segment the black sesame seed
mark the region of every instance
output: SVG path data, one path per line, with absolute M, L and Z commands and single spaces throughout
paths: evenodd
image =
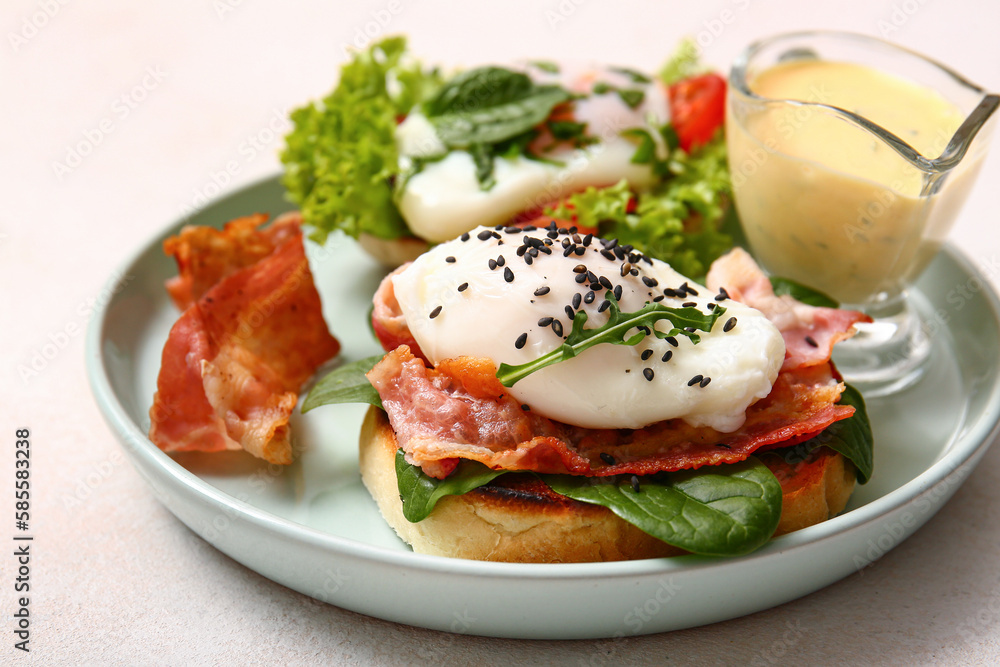
M 514 281 L 514 275 L 509 266 L 504 269 L 504 278 L 506 282 L 510 283 Z
M 631 489 L 636 493 L 640 493 L 640 485 L 639 480 L 637 475 L 632 475 L 630 479 Z
M 667 350 L 663 355 L 661 358 L 662 363 L 663 362 L 667 362 L 671 359 L 673 354 L 672 350 Z
M 500 239 L 501 237 L 501 235 L 496 231 L 492 231 L 490 235 L 492 237 L 496 239 Z
M 642 352 L 640 356 L 643 361 L 644 361 L 648 360 L 653 353 L 653 349 L 647 349 Z
M 643 368 L 643 375 L 647 381 L 652 381 L 654 376 L 654 374 L 653 370 L 649 368 L 645 368 L 644 370 Z
M 652 301 L 657 303 L 662 301 L 665 297 L 662 295 L 658 295 L 652 299 Z
M 495 230 L 499 231 L 504 229 L 505 225 L 501 224 L 499 224 L 494 227 Z
M 524 411 L 530 411 L 530 408 L 528 404 L 522 404 L 520 408 Z
M 550 316 L 540 318 L 537 322 L 538 327 L 546 327 L 553 323 L 554 318 Z
M 668 343 L 674 347 L 678 347 L 678 342 L 676 337 L 672 336 L 667 336 L 665 339 Z
M 460 284 L 457 289 L 460 293 L 466 290 L 469 286 L 468 282 L 463 282 L 465 283 Z
M 590 291 L 585 294 L 582 301 L 586 304 L 590 304 L 594 302 L 596 295 L 593 291 Z
M 577 309 L 580 307 L 582 299 L 582 295 L 578 292 L 573 294 L 572 301 L 572 308 Z
M 489 239 L 492 235 L 492 231 L 488 230 L 483 230 L 477 234 L 477 238 L 482 241 Z
M 621 265 L 620 276 L 624 277 L 629 274 L 632 268 L 631 264 L 626 262 Z
M 593 234 L 589 233 L 583 237 L 582 245 L 586 247 L 588 247 L 591 243 L 593 239 Z
M 534 296 L 542 296 L 550 292 L 550 287 L 542 285 L 533 292 Z
M 704 376 L 700 374 L 693 376 L 688 382 L 686 386 L 695 386 L 693 385 L 698 384 L 703 381 Z
M 539 253 L 539 251 L 537 247 L 532 247 L 527 251 L 527 255 L 533 258 L 537 257 Z
M 715 309 L 716 308 L 716 304 L 713 302 L 711 302 L 707 304 L 707 309 L 710 311 Z
M 560 320 L 554 320 L 552 323 L 552 329 L 554 333 L 558 336 L 563 336 L 563 327 Z
M 604 258 L 610 261 L 615 261 L 616 258 L 614 253 L 611 250 L 604 249 L 599 252 Z
M 599 278 L 597 276 L 594 272 L 588 270 L 586 275 L 590 283 L 597 283 L 599 282 Z
M 613 456 L 605 452 L 601 452 L 599 455 L 602 461 L 609 465 L 615 465 L 616 462 Z
M 651 335 L 651 332 L 649 328 L 644 325 L 642 325 L 637 327 L 637 329 L 646 335 Z
M 805 336 L 805 342 L 812 347 L 817 348 L 819 347 L 819 345 L 815 339 L 810 336 L 806 335 L 808 336 Z
M 527 250 L 528 250 L 528 246 L 524 245 L 523 245 L 519 247 L 518 248 L 516 252 L 517 256 L 520 257 L 524 256 Z
M 575 254 L 578 256 L 582 256 L 586 252 L 586 248 L 585 247 L 581 245 L 582 246 L 576 246 L 574 249 Z
M 508 234 L 516 234 L 521 232 L 522 231 L 519 227 L 513 226 L 509 226 L 504 228 L 504 232 Z
M 445 261 L 448 263 L 454 263 L 456 262 L 456 258 L 453 256 L 449 256 L 445 258 Z
M 668 297 L 673 297 L 684 296 L 681 294 L 680 296 L 674 289 L 670 288 L 666 288 L 663 290 L 663 294 Z
M 526 343 L 527 339 L 527 334 L 526 332 L 517 337 L 515 344 L 516 349 L 522 349 Z
M 690 327 L 684 327 L 684 331 L 688 332 L 689 333 L 693 333 L 696 331 L 695 327 L 688 326 Z
M 470 239 L 470 235 L 467 231 L 460 236 L 461 241 L 465 242 L 469 240 Z
M 616 300 L 620 301 L 622 297 L 622 287 L 619 285 L 614 287 L 613 293 L 615 297 Z
M 554 240 L 554 239 L 558 238 L 558 233 L 555 229 L 548 231 L 546 235 L 547 237 Z
M 728 332 L 732 330 L 736 325 L 737 321 L 736 317 L 732 317 L 728 319 L 723 328 L 723 332 Z
M 599 281 L 600 285 L 607 289 L 613 289 L 613 286 L 610 280 L 605 276 L 600 276 Z
M 572 321 L 575 316 L 575 312 L 572 306 L 570 305 L 566 305 L 564 309 L 566 313 L 568 318 Z
M 642 281 L 647 287 L 655 287 L 658 285 L 658 281 L 654 278 L 649 276 L 643 276 Z
M 587 272 L 587 268 L 586 266 L 582 264 L 578 264 L 573 268 L 573 272 L 578 274 Z
M 588 288 L 593 291 L 597 291 L 601 289 L 602 287 L 599 281 L 595 283 L 591 283 Z
M 439 315 L 442 310 L 442 306 L 439 305 L 432 310 L 429 315 L 430 319 L 434 319 L 435 318 Z
M 689 301 L 682 303 L 682 307 L 696 307 L 697 303 L 692 301 Z
M 598 308 L 598 312 L 600 313 L 605 311 L 606 310 L 610 307 L 611 303 L 610 301 L 605 299 L 602 302 Z
M 707 386 L 711 381 L 711 377 L 705 377 L 700 381 L 699 386 L 703 388 Z
M 497 267 L 497 261 L 492 258 L 488 260 L 488 265 L 490 269 L 491 270 L 495 270 Z
M 530 266 L 533 262 L 533 258 L 532 255 L 528 254 L 524 256 L 523 260 L 525 264 Z
M 563 256 L 563 257 L 567 257 L 573 253 L 575 249 L 572 245 L 568 245 L 564 247 Z
M 505 265 L 505 259 L 503 255 L 499 255 L 496 260 L 497 266 L 501 266 L 501 267 Z
M 585 273 L 579 273 L 575 278 L 575 282 L 579 284 L 584 284 L 587 280 L 587 274 Z
M 715 301 L 722 301 L 726 299 L 730 298 L 728 293 L 724 287 L 720 287 L 719 292 L 714 298 Z

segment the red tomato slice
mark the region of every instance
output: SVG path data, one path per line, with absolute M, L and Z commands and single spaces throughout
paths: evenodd
M 672 124 L 678 136 L 681 148 L 689 152 L 694 147 L 708 142 L 724 121 L 725 109 L 726 81 L 717 74 L 707 74 L 678 82 L 668 88 Z

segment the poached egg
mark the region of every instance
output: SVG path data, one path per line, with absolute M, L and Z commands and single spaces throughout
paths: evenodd
M 656 128 L 669 121 L 669 104 L 664 87 L 657 81 L 637 81 L 620 71 L 565 65 L 557 73 L 529 70 L 529 74 L 541 83 L 557 83 L 582 96 L 573 102 L 573 120 L 586 124 L 588 136 L 598 139 L 595 144 L 581 148 L 564 145 L 544 154 L 546 161 L 534 160 L 521 155 L 513 158 L 497 158 L 494 167 L 495 185 L 484 190 L 477 179 L 475 162 L 469 152 L 461 150 L 448 151 L 429 120 L 418 111 L 412 111 L 396 130 L 396 141 L 400 154 L 400 165 L 404 172 L 415 158 L 444 157 L 425 165 L 420 172 L 408 179 L 398 198 L 398 209 L 415 235 L 434 243 L 452 239 L 473 227 L 470 221 L 488 225 L 499 224 L 524 211 L 538 209 L 570 193 L 583 190 L 590 186 L 609 186 L 626 179 L 634 191 L 653 186 L 657 179 L 648 165 L 631 163 L 637 145 L 621 135 L 623 130 L 635 128 L 647 130 L 653 138 L 660 135 Z M 614 91 L 625 88 L 641 93 L 642 101 L 631 107 Z
M 437 245 L 392 278 L 395 294 L 413 337 L 432 364 L 462 355 L 492 359 L 495 365 L 528 363 L 561 346 L 572 329 L 575 312 L 584 311 L 588 317 L 585 328 L 599 327 L 609 321 L 608 291 L 615 295 L 622 314 L 637 311 L 650 301 L 674 308 L 693 307 L 703 312 L 726 308 L 709 332 L 698 331 L 699 344 L 680 334 L 667 340 L 648 334 L 637 345 L 599 344 L 531 374 L 509 388 L 510 393 L 532 411 L 564 423 L 591 428 L 640 428 L 662 420 L 680 418 L 692 426 L 708 426 L 727 433 L 742 426 L 747 407 L 770 392 L 786 352 L 780 332 L 762 313 L 697 284 L 658 260 L 648 258 L 629 247 L 552 225 L 546 228 L 478 227 L 455 240 Z M 664 333 L 674 326 L 666 319 L 655 324 Z

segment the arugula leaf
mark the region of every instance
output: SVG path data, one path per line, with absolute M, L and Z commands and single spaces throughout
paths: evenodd
M 776 295 L 788 295 L 805 304 L 817 307 L 838 308 L 840 304 L 824 293 L 787 278 L 771 276 L 770 281 Z
M 760 547 L 771 538 L 780 518 L 782 502 L 782 487 L 769 469 L 753 457 L 742 462 L 641 478 L 639 491 L 635 492 L 624 476 L 599 478 L 564 475 L 540 475 L 542 479 L 556 492 L 577 500 L 607 507 L 618 516 L 656 538 L 694 553 L 707 555 L 734 556 L 748 553 Z
M 345 403 L 367 403 L 380 408 L 382 407 L 380 396 L 364 375 L 385 355 L 379 354 L 350 363 L 337 368 L 321 379 L 310 391 L 303 402 L 301 409 L 302 414 L 322 405 Z
M 707 314 L 695 308 L 670 308 L 658 302 L 650 302 L 637 311 L 629 313 L 622 313 L 612 291 L 607 291 L 605 297 L 609 303 L 609 318 L 604 325 L 588 329 L 583 328 L 589 317 L 583 309 L 576 313 L 570 333 L 561 346 L 533 361 L 518 365 L 500 364 L 496 376 L 504 386 L 509 387 L 532 373 L 550 365 L 573 358 L 579 353 L 596 345 L 604 343 L 624 345 L 636 345 L 648 335 L 664 338 L 681 335 L 689 338 L 696 344 L 701 341 L 699 336 L 685 327 L 703 331 L 710 331 L 714 324 L 725 312 L 725 308 L 717 307 Z M 656 328 L 656 323 L 662 320 L 668 320 L 674 327 L 665 332 Z
M 418 467 L 406 462 L 402 449 L 397 449 L 395 457 L 395 467 L 399 492 L 402 502 L 403 515 L 409 522 L 419 522 L 427 517 L 441 498 L 450 495 L 460 495 L 486 484 L 507 471 L 503 470 L 493 470 L 482 464 L 469 460 L 461 460 L 454 472 L 442 481 L 428 476 Z
M 280 157 L 286 169 L 282 181 L 290 199 L 301 207 L 305 223 L 311 227 L 311 237 L 321 244 L 333 230 L 340 230 L 356 238 L 363 232 L 387 239 L 408 235 L 408 230 L 394 203 L 392 182 L 398 173 L 398 155 L 395 139 L 396 119 L 440 86 L 441 80 L 437 70 L 425 70 L 417 63 L 406 63 L 406 43 L 403 37 L 387 38 L 356 54 L 342 69 L 339 82 L 334 90 L 319 103 L 313 103 L 291 112 L 292 127 Z
M 874 439 L 864 399 L 857 389 L 848 384 L 840 398 L 840 403 L 855 407 L 855 413 L 850 418 L 834 422 L 818 435 L 801 444 L 805 447 L 825 446 L 841 454 L 852 462 L 856 469 L 858 482 L 865 485 L 873 473 L 873 451 Z

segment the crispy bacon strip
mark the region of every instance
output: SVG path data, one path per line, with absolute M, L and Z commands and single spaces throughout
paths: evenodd
M 454 469 L 458 458 L 476 460 L 492 468 L 596 476 L 627 473 L 647 474 L 741 461 L 758 449 L 794 444 L 853 414 L 853 407 L 836 404 L 844 386 L 834 378 L 829 364 L 781 372 L 770 395 L 748 408 L 746 422 L 736 433 L 722 433 L 706 427 L 692 427 L 679 419 L 660 422 L 639 430 L 584 429 L 557 422 L 523 410 L 497 379 L 491 360 L 464 358 L 443 361 L 436 368 L 430 369 L 404 345 L 387 354 L 367 376 L 379 393 L 399 443 L 411 463 L 420 466 L 429 475 L 442 479 Z M 608 464 L 600 455 L 611 455 L 616 463 Z
M 339 353 L 339 343 L 328 331 L 305 254 L 300 230 L 294 218 L 260 231 L 246 230 L 246 220 L 262 220 L 257 217 L 240 219 L 221 233 L 188 228 L 165 244 L 183 254 L 182 275 L 191 279 L 174 283 L 183 299 L 197 294 L 209 275 L 226 274 L 188 307 L 171 329 L 163 354 L 151 416 L 150 439 L 165 451 L 215 451 L 243 449 L 272 463 L 288 464 L 293 460 L 288 423 L 301 386 L 322 363 Z M 269 242 L 275 246 L 264 256 L 240 267 L 250 257 L 258 255 Z M 218 252 L 227 260 L 217 262 L 214 255 Z M 191 241 L 210 239 L 205 243 Z
M 736 248 L 712 263 L 705 285 L 713 290 L 724 288 L 730 297 L 762 312 L 781 331 L 786 348 L 783 370 L 828 363 L 834 344 L 853 335 L 855 323 L 872 321 L 870 317 L 861 312 L 810 306 L 802 303 L 787 295 L 776 296 L 769 279 L 746 251 Z
M 168 238 L 163 245 L 166 254 L 175 258 L 178 265 L 178 276 L 167 281 L 166 287 L 176 306 L 183 312 L 223 278 L 237 270 L 252 265 L 271 254 L 279 245 L 300 234 L 301 213 L 293 212 L 282 215 L 266 228 L 260 228 L 268 219 L 267 214 L 256 214 L 235 219 L 225 224 L 222 230 L 206 226 L 185 226 L 178 235 Z

